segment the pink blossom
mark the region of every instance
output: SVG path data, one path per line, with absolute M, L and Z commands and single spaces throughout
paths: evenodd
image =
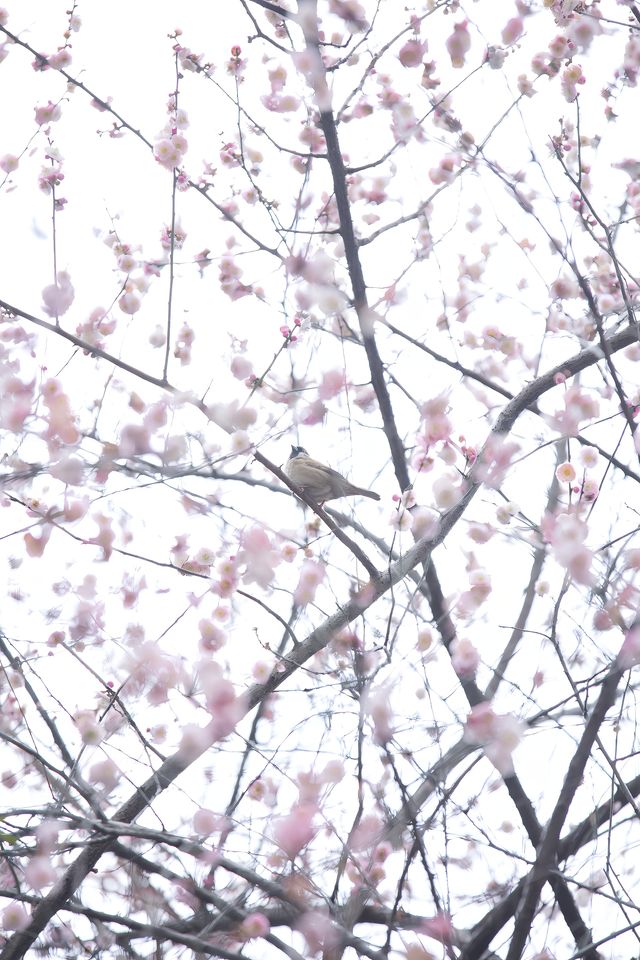
M 300 411 L 299 422 L 307 426 L 319 424 L 323 422 L 327 413 L 327 409 L 324 403 L 319 398 L 309 404 Z
M 332 13 L 344 20 L 347 25 L 352 32 L 363 32 L 367 29 L 368 25 L 364 9 L 358 0 L 330 0 L 329 8 Z
M 561 513 L 553 519 L 549 532 L 549 541 L 554 545 L 554 554 L 559 563 L 566 566 L 572 558 L 582 547 L 588 532 L 587 524 L 574 513 Z
M 118 455 L 122 457 L 129 457 L 148 452 L 151 448 L 151 435 L 148 427 L 142 425 L 128 424 L 122 430 L 120 436 L 118 450 Z
M 364 710 L 372 720 L 374 731 L 373 738 L 375 743 L 383 745 L 393 738 L 394 733 L 392 721 L 393 717 L 390 702 L 390 690 L 388 686 L 382 685 L 375 688 L 369 689 L 364 698 Z
M 280 561 L 279 553 L 275 551 L 267 534 L 262 527 L 255 526 L 244 532 L 242 539 L 242 546 L 238 556 L 240 562 L 245 564 L 244 582 L 248 584 L 255 582 L 265 589 L 272 582 L 275 572 L 275 568 Z
M 55 882 L 57 874 L 48 857 L 42 855 L 38 855 L 30 859 L 25 869 L 25 878 L 27 882 L 34 890 L 39 891 Z
M 84 744 L 93 746 L 101 742 L 105 734 L 99 723 L 93 710 L 78 710 L 73 717 Z
M 220 828 L 222 818 L 212 810 L 203 808 L 199 808 L 193 816 L 193 826 L 195 833 L 204 836 L 208 836 L 212 833 Z
M 61 824 L 57 820 L 48 819 L 41 822 L 36 829 L 36 838 L 38 842 L 38 848 L 41 853 L 50 853 L 56 845 L 58 840 Z
M 141 306 L 141 298 L 139 292 L 134 288 L 130 287 L 127 287 L 118 300 L 118 306 L 125 314 L 132 315 L 138 312 Z
M 598 498 L 600 491 L 597 481 L 590 479 L 585 479 L 580 489 L 580 494 L 583 500 L 587 502 L 592 502 Z
M 487 700 L 472 708 L 467 718 L 464 736 L 467 741 L 474 744 L 482 745 L 487 757 L 501 773 L 507 775 L 513 772 L 512 754 L 522 738 L 523 726 L 518 719 L 511 715 L 496 715 L 491 705 Z
M 411 529 L 416 539 L 429 538 L 435 534 L 438 528 L 439 520 L 438 515 L 432 510 L 426 507 L 417 507 L 412 513 L 413 520 Z
M 617 665 L 622 669 L 627 669 L 640 663 L 640 625 L 634 625 L 627 633 L 624 639 L 617 658 Z
M 200 676 L 207 707 L 212 718 L 209 730 L 215 740 L 220 740 L 229 735 L 242 717 L 244 712 L 244 699 L 237 695 L 231 682 L 224 677 L 221 668 L 213 661 L 206 661 L 201 665 Z
M 4 154 L 0 159 L 0 169 L 7 174 L 13 172 L 18 168 L 19 160 L 14 154 Z
M 288 113 L 296 111 L 300 105 L 301 100 L 291 95 L 282 95 L 271 93 L 261 97 L 261 101 L 268 111 L 278 113 Z
M 68 47 L 65 47 L 60 49 L 54 54 L 48 57 L 48 63 L 51 68 L 56 69 L 63 69 L 71 64 L 72 59 L 70 51 Z
M 98 524 L 99 532 L 93 537 L 86 541 L 101 547 L 103 552 L 103 559 L 107 561 L 110 557 L 113 549 L 113 544 L 115 540 L 115 534 L 112 528 L 112 522 L 111 518 L 104 514 L 98 513 L 94 518 Z
M 509 20 L 502 31 L 502 41 L 506 46 L 510 46 L 516 42 L 521 37 L 524 27 L 523 21 L 522 17 L 516 17 Z
M 35 536 L 29 532 L 25 533 L 24 540 L 27 555 L 31 557 L 41 557 L 49 540 L 53 529 L 50 524 L 45 524 L 41 529 L 39 535 Z
M 590 11 L 590 17 L 581 16 L 577 17 L 570 22 L 566 29 L 566 35 L 576 49 L 581 52 L 585 52 L 589 50 L 594 37 L 603 33 L 603 29 L 597 17 L 601 15 L 597 7 Z
M 474 676 L 480 662 L 480 657 L 478 652 L 474 645 L 467 638 L 459 639 L 456 638 L 451 645 L 451 661 L 454 671 L 461 677 L 465 678 Z
M 428 918 L 421 922 L 420 927 L 420 931 L 430 937 L 444 944 L 452 944 L 454 937 L 454 929 L 451 917 L 446 913 L 442 912 L 437 914 L 432 918 Z
M 318 388 L 318 396 L 320 400 L 325 401 L 334 397 L 342 392 L 345 387 L 345 375 L 343 370 L 333 370 L 324 373 L 320 384 Z
M 50 100 L 46 105 L 35 108 L 35 117 L 36 123 L 40 126 L 56 121 L 61 118 L 61 108 L 60 104 L 53 104 Z
M 77 442 L 80 435 L 75 423 L 75 418 L 72 412 L 69 399 L 62 389 L 58 380 L 50 379 L 43 384 L 42 391 L 43 402 L 48 409 L 46 439 L 51 440 L 57 439 L 66 444 L 73 444 Z
M 405 43 L 398 53 L 398 57 L 401 63 L 405 67 L 415 67 L 420 66 L 427 49 L 427 45 L 426 41 L 421 41 L 416 38 L 412 38 Z
M 200 756 L 215 742 L 216 738 L 210 727 L 203 728 L 193 724 L 185 724 L 182 729 L 182 734 L 179 747 L 179 752 L 186 761 L 192 762 Z
M 273 836 L 276 843 L 290 860 L 294 860 L 298 854 L 315 836 L 318 828 L 313 825 L 313 821 L 317 813 L 317 807 L 312 804 L 295 805 L 289 814 L 278 819 L 275 823 L 273 830 Z
M 25 929 L 29 924 L 31 919 L 24 906 L 20 903 L 16 901 L 12 901 L 2 912 L 2 925 L 5 930 L 19 931 Z
M 568 102 L 574 102 L 578 95 L 577 85 L 585 84 L 586 80 L 579 64 L 572 63 L 564 70 L 561 79 L 561 90 L 564 97 Z
M 469 50 L 471 45 L 471 41 L 468 30 L 468 22 L 465 20 L 454 24 L 453 33 L 446 39 L 446 47 L 451 59 L 453 68 L 463 68 L 465 61 L 465 55 Z
M 69 274 L 65 271 L 60 271 L 57 275 L 57 282 L 44 288 L 42 292 L 45 312 L 50 316 L 57 317 L 66 313 L 73 302 L 74 298 L 74 289 L 71 283 Z
M 180 164 L 182 157 L 181 151 L 171 138 L 163 138 L 154 145 L 154 156 L 158 163 L 167 169 L 172 170 Z
M 95 784 L 101 784 L 106 792 L 109 793 L 113 790 L 120 780 L 120 772 L 115 762 L 108 757 L 95 763 L 90 767 L 88 775 L 89 782 Z
M 76 457 L 67 456 L 62 458 L 56 463 L 52 465 L 49 472 L 52 476 L 66 484 L 73 485 L 79 485 L 84 477 L 85 465 L 82 460 Z
M 320 910 L 304 912 L 297 920 L 296 927 L 305 938 L 310 952 L 315 955 L 322 951 L 331 952 L 341 941 L 341 934 L 327 914 Z
M 568 462 L 564 462 L 558 466 L 555 472 L 556 477 L 560 483 L 572 483 L 576 478 L 576 471 L 572 463 Z
M 407 509 L 402 506 L 392 512 L 389 519 L 389 523 L 393 529 L 399 532 L 405 532 L 412 529 L 414 520 L 413 514 Z
M 226 633 L 219 627 L 209 620 L 201 619 L 198 624 L 200 633 L 199 646 L 200 651 L 204 653 L 212 653 L 218 651 L 226 642 Z
M 294 593 L 294 602 L 301 607 L 313 602 L 317 588 L 324 579 L 326 574 L 326 569 L 323 563 L 308 559 L 304 561 L 300 575 L 299 581 Z
M 235 355 L 232 360 L 230 366 L 231 372 L 236 379 L 244 380 L 253 373 L 253 364 L 245 357 L 241 355 Z
M 240 931 L 243 938 L 249 940 L 264 937 L 270 932 L 270 924 L 266 916 L 263 913 L 255 912 L 248 915 L 243 921 L 241 925 Z
M 520 449 L 520 445 L 516 442 L 508 439 L 504 434 L 492 434 L 488 440 L 482 452 L 481 458 L 477 466 L 477 476 L 481 479 L 490 487 L 494 489 L 498 488 L 503 482 L 515 453 Z
M 450 509 L 458 503 L 461 496 L 461 488 L 456 478 L 454 478 L 448 475 L 444 475 L 436 480 L 433 485 L 433 493 L 435 502 L 438 508 L 445 511 Z
M 18 377 L 6 376 L 3 380 L 2 385 L 3 401 L 0 405 L 0 424 L 10 431 L 17 432 L 23 428 L 24 421 L 31 413 L 35 383 L 25 384 Z

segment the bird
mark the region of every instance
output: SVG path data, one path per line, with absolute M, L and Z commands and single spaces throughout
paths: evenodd
M 352 484 L 338 472 L 330 467 L 312 458 L 302 446 L 292 446 L 290 456 L 284 467 L 284 472 L 292 482 L 299 486 L 306 495 L 320 504 L 332 499 L 358 495 L 376 500 L 381 500 L 379 494 Z

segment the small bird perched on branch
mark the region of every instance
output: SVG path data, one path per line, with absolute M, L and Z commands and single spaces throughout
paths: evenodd
M 320 504 L 332 499 L 358 495 L 380 501 L 380 496 L 375 492 L 353 485 L 339 473 L 330 467 L 310 457 L 306 450 L 299 446 L 292 446 L 290 456 L 284 467 L 284 471 L 291 481 L 299 486 L 307 496 Z

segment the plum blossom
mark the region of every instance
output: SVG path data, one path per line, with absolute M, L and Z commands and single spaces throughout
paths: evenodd
M 439 519 L 437 514 L 432 510 L 426 507 L 417 507 L 412 512 L 412 532 L 415 538 L 420 539 L 434 536 L 438 528 Z
M 101 742 L 104 736 L 104 731 L 101 727 L 94 710 L 78 710 L 74 716 L 74 720 L 85 745 L 95 745 Z
M 432 918 L 427 918 L 421 923 L 419 928 L 422 933 L 444 944 L 452 944 L 454 937 L 454 928 L 450 915 L 441 911 Z
M 389 520 L 391 527 L 398 532 L 405 532 L 412 529 L 414 519 L 412 513 L 403 505 L 399 505 L 399 507 L 391 513 Z
M 2 925 L 5 930 L 10 930 L 17 931 L 25 929 L 29 924 L 31 919 L 25 908 L 21 903 L 13 900 L 2 912 Z
M 463 678 L 475 676 L 480 661 L 480 657 L 478 652 L 474 645 L 467 638 L 456 638 L 451 645 L 451 661 L 453 668 L 458 675 Z
M 47 286 L 43 289 L 42 294 L 44 305 L 44 311 L 51 317 L 57 317 L 67 312 L 74 300 L 74 289 L 69 274 L 65 271 L 60 271 L 57 275 L 57 282 Z
M 208 407 L 208 414 L 211 420 L 224 430 L 230 433 L 236 430 L 244 430 L 253 425 L 257 419 L 257 413 L 254 408 L 246 406 L 241 406 L 239 400 L 233 400 L 229 404 L 219 403 L 213 404 Z
M 325 401 L 338 395 L 344 391 L 345 385 L 345 375 L 343 370 L 332 370 L 324 373 L 320 384 L 318 388 L 318 396 L 320 400 Z
M 576 581 L 587 585 L 593 583 L 593 575 L 590 570 L 593 557 L 592 551 L 586 547 L 585 542 L 588 531 L 587 524 L 574 513 L 562 513 L 553 520 L 549 538 L 552 545 L 554 558 Z
M 462 158 L 460 154 L 456 153 L 448 153 L 440 161 L 437 167 L 434 167 L 429 170 L 429 177 L 434 184 L 437 185 L 453 182 L 457 175 L 461 164 Z
M 560 483 L 571 483 L 575 481 L 576 477 L 576 470 L 572 463 L 568 462 L 564 462 L 558 466 L 555 472 L 556 477 Z
M 452 66 L 459 69 L 463 67 L 465 62 L 465 55 L 469 51 L 471 44 L 471 40 L 468 30 L 468 22 L 464 20 L 454 24 L 453 33 L 446 39 L 446 47 L 452 62 Z
M 90 767 L 88 775 L 89 782 L 101 784 L 107 793 L 110 793 L 118 783 L 120 778 L 120 772 L 114 761 L 109 758 L 104 759 L 95 763 Z
M 244 714 L 245 706 L 244 698 L 237 695 L 232 683 L 223 676 L 222 669 L 214 661 L 206 661 L 199 672 L 207 707 L 212 717 L 209 728 L 215 739 L 219 740 L 229 735 L 234 729 Z
M 181 159 L 181 155 L 177 147 L 172 143 L 171 139 L 165 138 L 154 144 L 154 156 L 158 163 L 168 169 L 172 170 L 180 164 Z
M 320 910 L 304 912 L 297 920 L 296 927 L 306 940 L 310 952 L 315 955 L 322 951 L 332 951 L 341 941 L 341 934 L 327 913 Z
M 27 385 L 17 377 L 9 375 L 8 365 L 4 376 L 0 375 L 0 384 L 2 391 L 3 401 L 0 405 L 0 424 L 5 428 L 14 432 L 20 431 L 23 427 L 24 422 L 31 412 L 34 395 L 35 381 Z
M 244 380 L 253 374 L 253 364 L 245 357 L 241 355 L 235 355 L 232 360 L 230 366 L 231 374 L 237 379 Z
M 640 623 L 635 622 L 627 633 L 625 637 L 617 658 L 617 664 L 623 670 L 640 663 Z
M 35 117 L 36 123 L 40 126 L 59 120 L 62 114 L 60 103 L 54 104 L 50 101 L 46 105 L 35 108 Z
M 37 855 L 29 860 L 25 869 L 25 878 L 27 882 L 34 890 L 39 891 L 55 882 L 57 874 L 48 857 L 41 855 Z
M 315 598 L 317 588 L 324 579 L 326 574 L 326 569 L 323 563 L 309 559 L 306 559 L 303 564 L 298 584 L 294 592 L 294 601 L 297 605 L 304 606 L 312 602 Z
M 471 571 L 469 578 L 469 589 L 463 592 L 460 597 L 457 605 L 458 613 L 463 617 L 468 617 L 485 601 L 491 592 L 491 581 L 489 576 L 484 570 L 476 569 Z
M 563 95 L 568 102 L 572 102 L 576 100 L 578 93 L 577 86 L 585 83 L 586 79 L 579 64 L 571 63 L 563 72 L 561 79 L 561 90 Z
M 369 689 L 364 698 L 364 710 L 371 718 L 374 730 L 373 738 L 375 743 L 383 745 L 389 742 L 394 734 L 392 723 L 393 716 L 390 703 L 390 689 L 388 685 L 381 685 L 376 688 Z
M 210 653 L 215 652 L 221 648 L 226 642 L 226 635 L 224 631 L 210 620 L 202 619 L 198 625 L 200 633 L 199 648 L 203 653 Z
M 265 588 L 269 586 L 273 580 L 275 573 L 275 567 L 280 563 L 280 554 L 273 547 L 266 532 L 261 527 L 253 526 L 242 535 L 242 546 L 238 556 L 239 561 L 245 564 L 244 583 L 256 583 Z
M 124 291 L 118 300 L 118 306 L 126 315 L 132 315 L 138 312 L 141 306 L 141 297 L 137 289 L 127 281 Z
M 492 434 L 487 441 L 477 467 L 477 476 L 484 481 L 486 485 L 494 489 L 498 488 L 502 483 L 510 466 L 515 453 L 521 448 L 517 441 L 509 440 L 504 434 Z
M 427 48 L 427 42 L 416 38 L 412 38 L 407 41 L 400 50 L 398 54 L 398 58 L 404 67 L 416 67 L 422 65 L 423 58 Z
M 48 57 L 48 65 L 54 69 L 63 69 L 71 64 L 72 59 L 70 51 L 68 47 L 62 47 L 53 54 Z
M 452 423 L 447 415 L 449 401 L 446 395 L 442 394 L 425 402 L 421 408 L 421 414 L 424 421 L 424 433 L 426 446 L 448 439 L 453 429 Z
M 522 17 L 516 17 L 510 19 L 502 30 L 502 41 L 506 46 L 510 46 L 516 42 L 521 37 L 524 27 L 524 25 Z
M 344 20 L 349 28 L 353 32 L 364 32 L 368 27 L 368 23 L 364 9 L 360 3 L 355 0 L 330 0 L 329 8 L 332 13 Z
M 257 912 L 253 912 L 244 919 L 241 925 L 240 932 L 244 939 L 250 940 L 266 936 L 270 930 L 270 924 L 268 919 L 263 913 Z
M 64 393 L 58 380 L 51 378 L 42 385 L 42 396 L 44 403 L 48 410 L 46 438 L 50 441 L 58 440 L 66 444 L 73 444 L 77 442 L 80 435 L 75 423 L 75 419 L 68 396 Z
M 578 458 L 580 462 L 585 469 L 594 469 L 598 466 L 599 460 L 599 453 L 594 447 L 588 446 L 583 446 L 578 454 Z
M 317 807 L 313 804 L 299 804 L 294 806 L 289 814 L 277 820 L 274 825 L 273 836 L 275 842 L 290 860 L 294 860 L 298 854 L 315 836 L 318 828 L 312 824 L 317 813 Z
M 433 493 L 436 506 L 441 510 L 448 510 L 455 506 L 459 501 L 462 494 L 462 488 L 455 475 L 446 474 L 434 481 L 433 488 Z
M 0 170 L 8 174 L 14 171 L 18 168 L 19 162 L 18 158 L 12 154 L 6 154 L 0 157 Z
M 579 432 L 580 425 L 583 420 L 597 417 L 599 413 L 599 403 L 597 398 L 583 390 L 578 383 L 567 389 L 564 395 L 564 409 L 557 412 L 551 420 L 552 425 L 565 436 L 576 436 Z
M 486 756 L 502 774 L 507 775 L 513 773 L 512 753 L 520 742 L 524 728 L 522 722 L 512 715 L 497 715 L 489 702 L 485 701 L 472 708 L 467 718 L 464 736 L 467 741 L 473 744 L 482 745 Z
M 182 729 L 182 734 L 178 750 L 185 760 L 192 762 L 214 743 L 216 738 L 212 730 L 208 727 L 203 728 L 193 724 L 185 724 Z
M 203 808 L 199 808 L 193 816 L 193 827 L 195 832 L 202 836 L 208 836 L 220 828 L 222 818 L 212 810 Z

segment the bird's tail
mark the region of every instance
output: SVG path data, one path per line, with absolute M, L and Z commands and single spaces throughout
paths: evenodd
M 378 501 L 380 500 L 380 495 L 373 491 L 351 485 L 350 484 L 349 495 L 359 495 Z

